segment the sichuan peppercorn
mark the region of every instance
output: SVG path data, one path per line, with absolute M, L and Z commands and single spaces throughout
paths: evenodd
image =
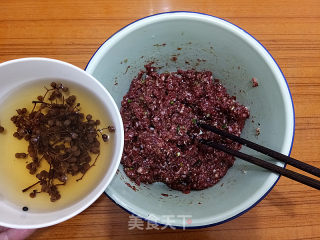
M 100 120 L 93 120 L 92 114 L 87 114 L 81 113 L 80 104 L 75 95 L 71 95 L 65 98 L 66 93 L 69 92 L 69 88 L 60 83 L 52 82 L 50 88 L 46 88 L 45 94 L 36 97 L 37 100 L 33 101 L 34 107 L 30 112 L 26 108 L 16 109 L 17 114 L 11 118 L 17 129 L 13 136 L 19 139 L 23 139 L 28 142 L 28 153 L 16 153 L 15 158 L 27 158 L 28 156 L 33 160 L 26 165 L 30 174 L 35 175 L 38 181 L 32 185 L 22 190 L 24 193 L 32 189 L 31 193 L 28 195 L 32 198 L 36 197 L 38 193 L 48 193 L 52 202 L 59 200 L 61 197 L 58 186 L 66 184 L 69 175 L 73 175 L 81 174 L 81 176 L 77 181 L 81 180 L 86 173 L 96 162 L 100 154 L 100 144 L 99 140 L 100 135 L 105 143 L 110 137 L 102 132 L 107 129 L 111 132 L 115 130 L 114 128 L 107 128 L 97 129 L 97 125 L 100 125 Z M 43 170 L 39 173 L 41 161 L 46 161 L 49 165 L 49 169 Z M 93 162 L 91 156 L 92 154 L 96 155 Z M 33 189 L 40 186 L 40 189 Z

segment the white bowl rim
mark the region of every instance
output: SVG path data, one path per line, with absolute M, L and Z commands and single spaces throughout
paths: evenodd
M 292 149 L 294 140 L 295 132 L 295 112 L 293 100 L 289 85 L 285 77 L 278 64 L 267 49 L 254 37 L 250 33 L 233 23 L 225 19 L 208 14 L 199 12 L 191 11 L 171 11 L 167 12 L 162 12 L 151 15 L 146 16 L 136 20 L 128 24 L 120 29 L 114 33 L 102 43 L 92 56 L 88 62 L 84 70 L 89 72 L 91 74 L 93 69 L 91 67 L 92 62 L 93 58 L 97 58 L 98 53 L 100 49 L 106 46 L 112 38 L 123 30 L 127 30 L 130 26 L 138 22 L 161 15 L 175 15 L 180 14 L 192 16 L 204 16 L 216 20 L 223 22 L 233 28 L 243 31 L 248 39 L 254 40 L 258 45 L 263 50 L 267 57 L 270 57 L 277 70 L 279 71 L 282 77 L 282 80 L 284 80 L 290 97 L 292 110 L 292 121 L 293 125 L 292 128 L 292 132 L 291 145 L 289 151 L 288 156 L 290 156 Z M 255 202 L 239 213 L 233 216 L 218 222 L 208 224 L 193 226 L 184 226 L 184 227 L 172 225 L 167 225 L 147 219 L 147 218 L 139 216 L 137 213 L 133 213 L 119 202 L 117 202 L 105 191 L 108 198 L 121 208 L 130 214 L 135 216 L 145 221 L 162 226 L 167 226 L 173 227 L 179 229 L 197 229 L 215 226 L 228 222 L 242 215 L 248 211 L 255 206 L 265 198 L 274 187 L 279 180 L 281 175 L 279 175 L 270 188 Z M 286 163 L 284 163 L 283 168 L 286 168 Z
M 23 229 L 31 229 L 47 227 L 58 224 L 67 220 L 79 214 L 86 209 L 96 201 L 102 194 L 111 182 L 114 177 L 119 166 L 123 150 L 124 142 L 124 131 L 123 127 L 122 118 L 119 111 L 113 98 L 105 87 L 98 80 L 88 73 L 80 68 L 70 63 L 63 61 L 51 58 L 39 57 L 25 57 L 6 61 L 0 63 L 0 67 L 12 64 L 24 62 L 37 61 L 58 64 L 66 66 L 76 71 L 80 72 L 93 81 L 101 88 L 111 101 L 110 102 L 110 106 L 116 110 L 115 113 L 116 117 L 122 121 L 119 125 L 121 127 L 120 132 L 119 139 L 120 151 L 114 153 L 116 161 L 113 165 L 118 167 L 111 169 L 109 178 L 105 180 L 106 175 L 95 187 L 95 188 L 99 186 L 104 180 L 104 183 L 96 194 L 88 201 L 84 202 L 85 198 L 85 197 L 76 203 L 85 202 L 77 210 L 63 217 L 58 218 L 45 223 L 40 224 L 26 225 L 17 225 L 13 224 L 9 225 L 4 223 L 5 227 Z

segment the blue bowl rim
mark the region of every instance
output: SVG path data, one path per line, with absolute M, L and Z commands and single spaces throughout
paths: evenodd
M 182 13 L 190 13 L 208 16 L 214 18 L 224 21 L 236 27 L 244 32 L 252 38 L 267 52 L 274 62 L 280 71 L 282 76 L 286 83 L 287 88 L 291 99 L 292 108 L 293 112 L 293 131 L 291 144 L 289 154 L 290 157 L 294 141 L 295 131 L 295 112 L 293 100 L 289 85 L 283 73 L 278 64 L 268 50 L 254 37 L 250 33 L 238 26 L 227 20 L 208 14 L 199 12 L 191 11 L 170 11 L 168 12 L 163 12 L 143 17 L 132 22 L 123 27 L 117 31 L 102 43 L 92 56 L 86 66 L 84 70 L 86 71 L 88 66 L 93 58 L 102 46 L 108 42 L 111 38 L 119 32 L 131 25 L 137 22 L 154 16 L 167 14 Z M 156 224 L 160 226 L 165 226 L 172 227 L 178 229 L 198 229 L 210 227 L 219 225 L 230 221 L 242 215 L 247 212 L 254 207 L 266 197 L 275 186 L 279 180 L 281 175 L 279 175 L 276 181 L 264 195 L 253 204 L 251 206 L 234 216 L 224 220 L 216 223 L 203 225 L 199 226 L 190 227 L 186 226 L 185 227 L 170 225 L 166 225 L 146 219 L 130 211 L 122 206 L 116 202 L 105 192 L 106 196 L 113 202 L 128 213 L 137 217 L 152 224 Z M 286 164 L 282 167 L 285 168 Z

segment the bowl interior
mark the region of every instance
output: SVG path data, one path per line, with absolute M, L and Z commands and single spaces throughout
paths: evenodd
M 234 25 L 220 19 L 210 16 L 192 13 L 170 13 L 154 16 L 140 20 L 124 28 L 108 40 L 96 53 L 89 63 L 86 70 L 101 82 L 110 92 L 119 108 L 123 97 L 128 90 L 131 81 L 145 64 L 153 61 L 155 66 L 160 67 L 160 72 L 194 68 L 198 70 L 211 70 L 215 78 L 219 78 L 230 94 L 236 96 L 239 102 L 249 107 L 252 116 L 247 121 L 241 136 L 285 154 L 289 154 L 292 142 L 294 122 L 293 108 L 289 91 L 282 73 L 272 58 L 262 46 L 248 34 Z M 155 222 L 183 227 L 195 227 L 218 223 L 234 217 L 251 207 L 269 191 L 278 179 L 278 175 L 271 173 L 253 165 L 237 159 L 234 165 L 220 182 L 211 188 L 186 194 L 170 189 L 162 183 L 137 186 L 128 179 L 120 166 L 119 171 L 105 192 L 117 203 L 129 211 L 141 217 Z M 259 82 L 259 87 L 253 88 L 251 81 L 254 76 Z M 247 149 L 243 148 L 244 152 L 267 159 L 259 154 Z M 255 133 L 257 127 L 261 128 L 261 134 L 257 137 Z M 280 163 L 276 162 L 280 166 L 284 166 Z
M 1 124 L 5 123 L 7 134 L 0 135 L 1 148 L 4 152 L 1 157 L 0 168 L 4 171 L 0 176 L 0 226 L 20 228 L 37 228 L 55 224 L 72 217 L 86 208 L 101 195 L 111 180 L 119 166 L 123 143 L 123 127 L 120 114 L 112 98 L 102 85 L 91 76 L 82 70 L 70 64 L 51 59 L 37 58 L 25 58 L 0 64 L 0 81 L 1 85 L 0 94 L 1 111 L 8 108 L 8 114 L 1 116 Z M 84 179 L 78 182 L 73 178 L 69 180 L 64 188 L 59 188 L 62 198 L 52 204 L 47 194 L 40 194 L 34 199 L 29 198 L 27 193 L 21 193 L 22 189 L 37 181 L 35 176 L 27 174 L 25 166 L 25 161 L 14 158 L 14 152 L 26 152 L 26 146 L 25 141 L 19 141 L 8 134 L 12 134 L 10 127 L 12 124 L 10 119 L 15 113 L 15 109 L 22 107 L 32 108 L 32 104 L 28 105 L 38 94 L 43 94 L 43 86 L 49 86 L 51 81 L 58 81 L 69 87 L 72 95 L 77 90 L 76 94 L 83 110 L 90 100 L 97 105 L 97 111 L 105 112 L 105 115 L 99 115 L 101 120 L 107 119 L 107 124 L 114 125 L 117 130 L 110 138 L 110 146 L 107 151 L 101 150 L 100 159 L 96 164 L 97 170 L 88 172 Z M 28 212 L 21 211 L 23 206 L 30 207 Z M 10 159 L 9 164 L 5 163 L 5 159 Z M 94 115 L 93 109 L 88 109 Z M 72 188 L 70 182 L 74 182 Z

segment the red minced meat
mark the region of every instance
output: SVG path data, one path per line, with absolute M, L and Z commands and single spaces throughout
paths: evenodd
M 252 87 L 258 87 L 259 85 L 258 81 L 257 80 L 254 76 L 251 81 L 252 81 Z
M 129 91 L 124 97 L 122 102 L 121 113 L 123 119 L 125 134 L 124 152 L 121 162 L 127 176 L 137 184 L 144 183 L 150 184 L 156 182 L 162 182 L 171 188 L 185 192 L 204 189 L 214 185 L 223 177 L 234 162 L 235 158 L 225 153 L 199 143 L 199 139 L 209 139 L 223 144 L 235 150 L 240 150 L 241 145 L 221 137 L 211 132 L 202 130 L 195 124 L 199 120 L 227 131 L 232 134 L 239 136 L 249 115 L 248 108 L 238 103 L 235 96 L 230 96 L 221 84 L 218 79 L 214 79 L 211 71 L 179 70 L 170 73 L 166 72 L 159 74 L 156 67 L 149 63 L 132 81 Z

